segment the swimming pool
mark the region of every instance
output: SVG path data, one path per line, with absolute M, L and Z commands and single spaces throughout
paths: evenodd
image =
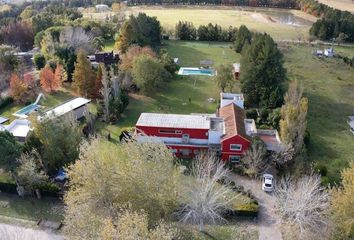
M 27 118 L 29 114 L 38 109 L 40 106 L 34 103 L 31 104 L 21 109 L 15 113 L 13 115 L 20 118 Z
M 193 68 L 189 68 L 181 67 L 178 73 L 180 75 L 193 75 L 210 76 L 214 76 L 215 74 L 215 73 L 214 69 L 207 69 Z

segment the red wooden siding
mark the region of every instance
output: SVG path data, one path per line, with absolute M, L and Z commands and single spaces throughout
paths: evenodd
M 136 126 L 136 128 L 138 132 L 146 134 L 148 136 L 168 137 L 182 138 L 182 134 L 189 134 L 190 139 L 191 138 L 202 139 L 208 139 L 208 129 L 197 129 L 169 128 L 154 127 L 140 126 Z M 161 130 L 180 130 L 181 132 L 180 134 L 160 133 L 159 131 Z
M 222 157 L 221 155 L 222 160 L 227 161 L 229 160 L 229 156 L 233 155 L 242 156 L 243 156 L 249 147 L 250 145 L 250 141 L 240 136 L 236 135 L 236 136 L 228 138 L 229 139 L 222 140 Z M 242 147 L 240 151 L 236 151 L 230 150 L 230 145 L 232 144 L 238 144 L 242 145 Z

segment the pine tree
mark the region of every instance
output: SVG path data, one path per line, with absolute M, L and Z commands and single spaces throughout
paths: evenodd
M 241 25 L 238 31 L 237 30 L 236 39 L 234 45 L 235 50 L 237 53 L 241 53 L 242 50 L 245 45 L 246 44 L 250 44 L 252 36 L 252 34 L 249 30 L 245 25 Z
M 90 61 L 87 58 L 85 51 L 81 50 L 80 49 L 77 56 L 77 60 L 75 64 L 75 69 L 73 75 L 73 85 L 77 92 L 83 96 L 88 97 L 94 97 L 95 77 L 96 79 L 95 74 L 93 70 L 92 69 Z
M 273 39 L 268 34 L 255 34 L 251 44 L 244 49 L 241 58 L 241 69 L 242 73 L 240 77 L 241 89 L 245 96 L 245 101 L 246 105 L 268 108 L 275 108 L 282 105 L 284 92 L 282 84 L 286 79 L 286 71 L 283 65 L 283 56 Z

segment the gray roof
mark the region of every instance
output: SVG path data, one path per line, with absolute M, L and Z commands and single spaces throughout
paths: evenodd
M 8 121 L 9 121 L 9 119 L 4 117 L 1 117 L 0 115 L 0 124 L 2 124 Z
M 193 115 L 171 114 L 149 113 L 142 113 L 139 118 L 137 122 L 136 126 L 159 127 L 164 128 L 173 128 L 194 129 L 210 129 L 210 120 L 209 116 L 199 115 Z

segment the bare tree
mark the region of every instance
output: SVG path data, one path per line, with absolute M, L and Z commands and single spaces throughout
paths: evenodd
M 185 205 L 176 213 L 182 222 L 186 223 L 199 224 L 199 231 L 204 231 L 204 223 L 214 223 L 225 220 L 222 216 L 223 212 L 227 209 L 230 204 L 238 195 L 235 195 L 231 188 L 229 183 L 225 182 L 225 184 L 220 184 L 220 180 L 226 181 L 229 171 L 225 166 L 223 162 L 219 161 L 213 156 L 200 156 L 193 162 L 192 169 L 192 174 L 195 178 L 187 183 L 183 192 L 182 202 Z
M 74 49 L 82 49 L 89 53 L 93 52 L 94 47 L 93 46 L 92 41 L 93 43 L 93 36 L 91 33 L 87 34 L 83 28 L 79 27 L 74 27 L 68 26 L 63 29 L 63 30 L 60 35 L 60 43 L 65 43 L 67 44 Z
M 245 165 L 246 169 L 246 174 L 251 177 L 256 177 L 263 173 L 268 169 L 269 165 L 267 159 L 267 155 L 266 157 L 267 152 L 266 148 L 262 142 L 253 142 L 251 146 L 244 156 L 241 161 Z
M 292 227 L 295 231 L 295 233 L 299 239 L 311 239 L 310 235 L 313 233 L 317 234 L 318 239 L 324 239 L 325 236 L 319 237 L 318 235 L 322 233 L 326 234 L 326 230 L 328 230 L 328 220 L 329 196 L 328 192 L 321 186 L 320 176 L 315 174 L 301 177 L 300 179 L 296 180 L 289 176 L 287 176 L 280 180 L 275 191 L 276 199 L 276 208 L 281 217 L 283 224 Z
M 104 121 L 109 122 L 109 117 L 110 115 L 109 110 L 109 106 L 111 90 L 110 83 L 108 77 L 107 71 L 105 67 L 106 66 L 102 66 L 102 87 L 100 91 L 101 94 L 103 98 L 103 107 Z
M 290 145 L 284 145 L 280 151 L 278 152 L 272 152 L 271 158 L 273 163 L 279 166 L 283 166 L 287 163 L 288 163 L 294 159 L 294 148 Z

